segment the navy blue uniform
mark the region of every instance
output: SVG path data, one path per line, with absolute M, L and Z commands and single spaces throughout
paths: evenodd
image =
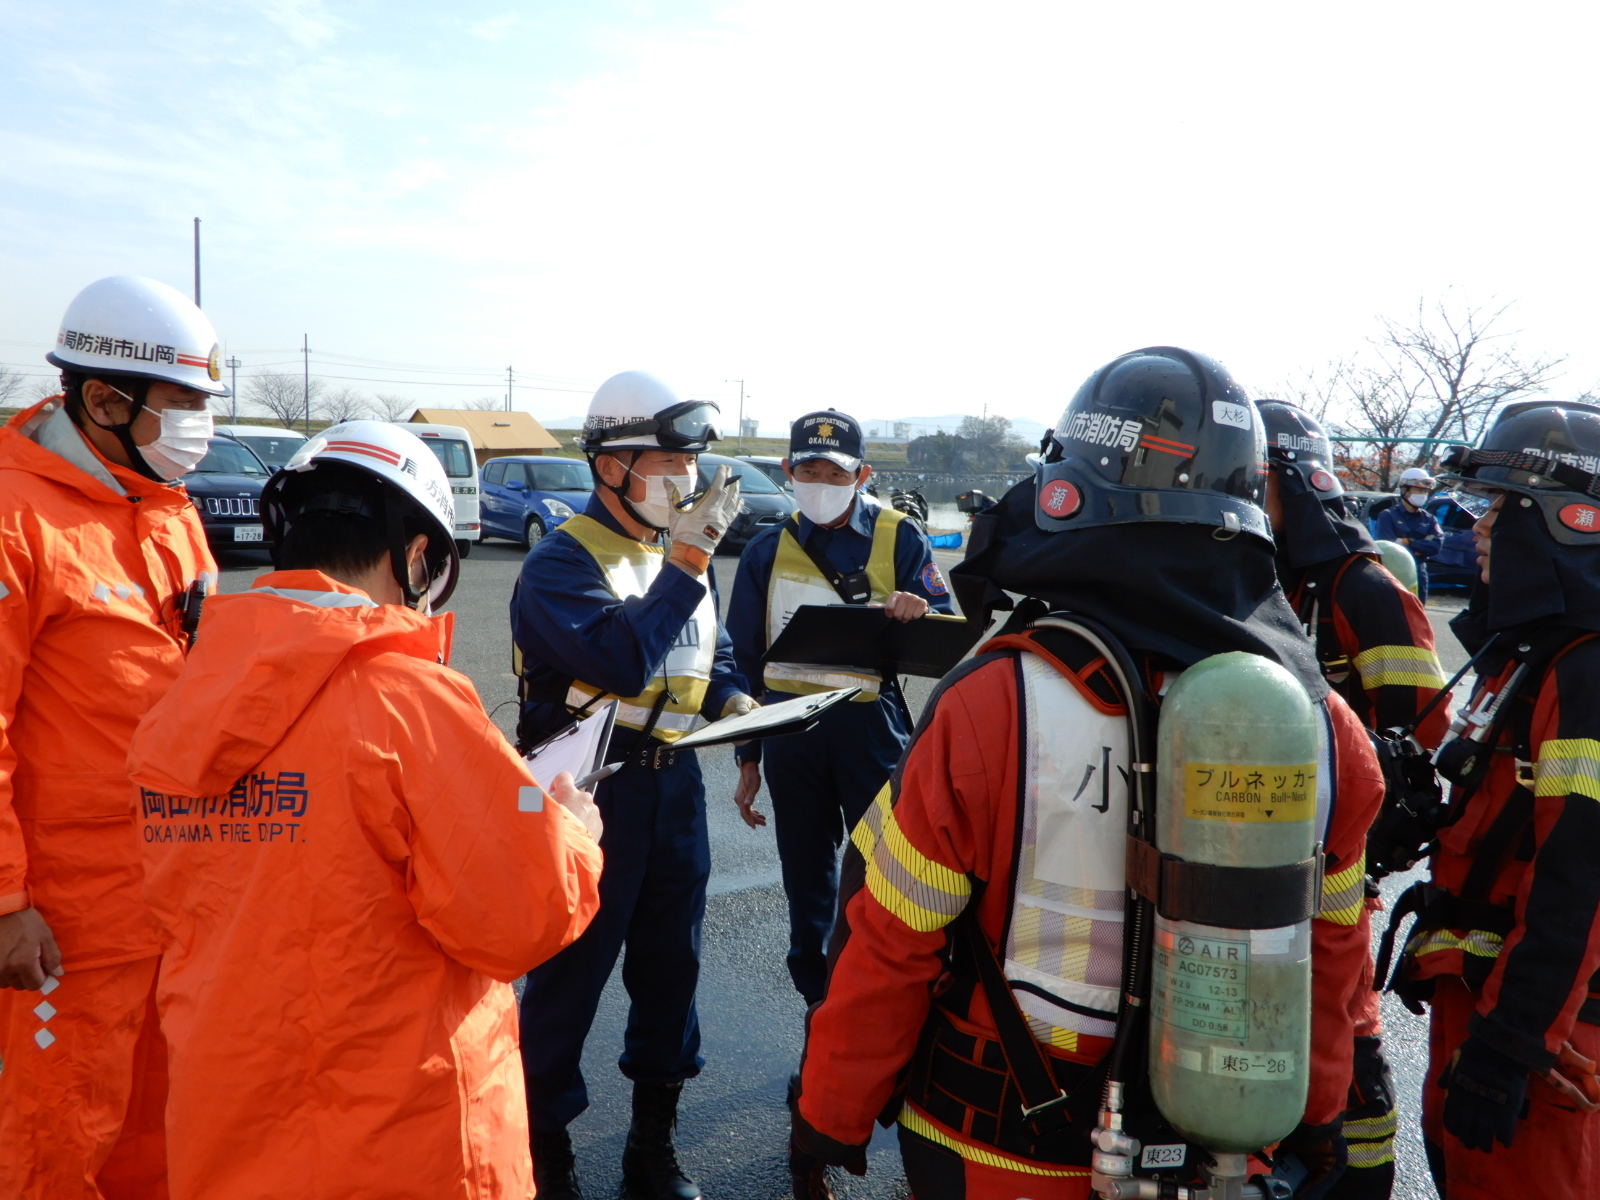
M 1434 558 L 1440 551 L 1442 544 L 1442 533 L 1438 522 L 1434 515 L 1426 510 L 1415 512 L 1407 509 L 1403 500 L 1398 501 L 1377 515 L 1374 526 L 1374 535 L 1377 539 L 1398 542 L 1402 538 L 1409 539 L 1408 549 L 1416 563 L 1418 578 L 1418 595 L 1425 603 L 1428 592 L 1427 560 Z
M 837 704 L 806 734 L 752 743 L 737 750 L 740 761 L 765 761 L 791 927 L 787 964 L 796 988 L 809 1004 L 822 999 L 826 972 L 825 944 L 833 923 L 837 890 L 838 852 L 842 841 L 888 779 L 909 740 L 914 724 L 899 686 L 887 683 L 876 701 Z M 727 624 L 739 670 L 769 703 L 794 698 L 790 693 L 763 689 L 763 657 L 768 647 L 768 601 L 770 581 L 782 531 L 781 525 L 761 532 L 743 551 L 730 602 Z M 846 524 L 836 529 L 821 528 L 799 515 L 802 541 L 843 575 L 866 569 L 871 550 L 876 503 L 859 498 Z M 949 591 L 933 560 L 927 536 L 912 521 L 901 521 L 895 533 L 894 563 L 895 589 L 924 597 L 935 612 L 953 613 Z
M 633 764 L 595 786 L 595 799 L 604 821 L 600 911 L 581 938 L 529 975 L 521 1006 L 521 1045 L 532 1130 L 550 1132 L 564 1128 L 589 1105 L 579 1061 L 603 989 L 625 943 L 623 978 L 631 1003 L 620 1069 L 631 1081 L 668 1085 L 696 1076 L 703 1064 L 695 1003 L 709 858 L 703 783 L 695 754 L 687 750 L 656 770 Z M 623 698 L 641 694 L 705 596 L 707 583 L 666 564 L 644 595 L 619 601 L 591 554 L 560 528 L 540 541 L 526 557 L 510 612 L 514 637 L 524 656 L 524 674 L 556 697 L 574 677 Z M 748 689 L 735 668 L 728 634 L 718 627 L 715 659 L 701 713 L 717 718 L 730 697 Z M 525 707 L 523 728 L 548 734 L 567 722 L 566 705 L 548 697 Z M 613 532 L 623 532 L 596 495 L 584 512 Z M 640 737 L 638 731 L 618 726 L 613 737 L 613 761 Z

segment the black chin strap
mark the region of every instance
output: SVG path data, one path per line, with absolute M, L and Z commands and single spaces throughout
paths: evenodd
M 107 383 L 132 405 L 128 422 L 112 425 L 103 425 L 94 420 L 86 403 L 80 400 L 80 408 L 85 418 L 97 427 L 114 435 L 129 457 L 131 469 L 155 482 L 161 483 L 168 482 L 149 466 L 132 436 L 130 428 L 147 406 L 144 394 L 134 397 Z
M 385 497 L 385 513 L 392 572 L 403 593 L 407 607 L 417 608 L 422 596 L 411 583 L 407 554 L 407 542 L 405 536 L 404 520 L 400 505 L 391 498 Z
M 629 517 L 638 524 L 659 533 L 666 533 L 665 528 L 646 520 L 635 508 L 627 495 L 628 487 L 627 479 L 633 474 L 633 467 L 637 462 L 642 450 L 634 449 L 627 465 L 624 481 L 621 485 L 613 485 L 605 482 L 591 460 L 592 471 L 598 481 L 615 495 Z M 618 452 L 609 452 L 614 457 L 618 457 Z

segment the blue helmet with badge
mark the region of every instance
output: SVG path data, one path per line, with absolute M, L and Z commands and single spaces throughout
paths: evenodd
M 1162 345 L 1124 354 L 1094 372 L 1077 391 L 1054 429 L 1045 436 L 1036 473 L 1035 521 L 1044 532 L 1060 532 L 1133 522 L 1154 522 L 1210 525 L 1224 538 L 1244 532 L 1272 542 L 1263 503 L 1267 467 L 1264 428 L 1252 400 L 1221 364 L 1204 355 Z

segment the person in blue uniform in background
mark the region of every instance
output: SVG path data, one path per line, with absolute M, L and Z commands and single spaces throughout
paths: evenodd
M 625 372 L 603 383 L 591 403 L 581 442 L 597 486 L 586 509 L 537 543 L 525 560 L 510 609 L 514 639 L 522 657 L 519 744 L 525 749 L 613 699 L 620 701 L 608 759 L 627 764 L 593 789 L 605 823 L 599 913 L 581 938 L 529 975 L 521 1004 L 521 1036 L 536 1184 L 541 1200 L 581 1198 L 567 1125 L 589 1105 L 579 1061 L 600 997 L 624 943 L 623 978 L 631 1003 L 620 1070 L 634 1082 L 632 1123 L 623 1155 L 624 1182 L 637 1200 L 692 1200 L 702 1194 L 678 1163 L 672 1137 L 682 1085 L 703 1067 L 695 999 L 710 859 L 702 777 L 693 751 L 673 752 L 672 743 L 706 719 L 754 710 L 719 619 L 711 556 L 740 507 L 737 484 L 723 467 L 692 507 L 682 503 L 696 488 L 696 455 L 717 438 L 715 405 L 681 401 L 664 383 L 642 372 Z
M 1373 531 L 1375 538 L 1400 544 L 1408 550 L 1415 561 L 1418 580 L 1417 595 L 1426 604 L 1428 593 L 1427 562 L 1439 554 L 1442 544 L 1442 532 L 1437 518 L 1425 508 L 1438 482 L 1421 468 L 1412 467 L 1402 472 L 1399 482 L 1399 501 L 1380 512 L 1375 521 Z
M 738 668 L 768 703 L 845 687 L 862 687 L 854 702 L 834 705 L 808 733 L 746 744 L 737 750 L 742 776 L 734 799 L 747 825 L 765 825 L 766 817 L 754 808 L 764 755 L 790 919 L 788 967 L 795 986 L 809 1006 L 824 997 L 825 949 L 835 914 L 838 852 L 843 839 L 888 780 L 910 738 L 913 722 L 898 682 L 869 668 L 814 667 L 761 661 L 798 606 L 806 604 L 870 603 L 882 605 L 896 620 L 911 621 L 933 611 L 952 614 L 951 598 L 921 527 L 861 492 L 872 470 L 863 461 L 863 439 L 858 421 L 835 411 L 809 413 L 793 423 L 785 470 L 792 481 L 800 514 L 757 535 L 743 550 L 726 620 Z

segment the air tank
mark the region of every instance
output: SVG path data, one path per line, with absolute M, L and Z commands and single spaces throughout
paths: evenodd
M 1415 595 L 1419 589 L 1418 570 L 1415 560 L 1407 549 L 1396 542 L 1385 540 L 1377 540 L 1376 545 L 1381 554 L 1382 564 L 1389 572 Z
M 1163 1115 L 1189 1140 L 1216 1152 L 1253 1152 L 1293 1130 L 1303 1114 L 1308 1089 L 1311 976 L 1309 920 L 1265 930 L 1227 928 L 1156 916 L 1152 968 L 1149 1072 L 1155 1099 Z M 1161 706 L 1158 731 L 1157 847 L 1189 862 L 1231 867 L 1273 867 L 1301 862 L 1313 856 L 1317 834 L 1318 713 L 1302 685 L 1283 667 L 1259 655 L 1235 652 L 1208 657 L 1181 674 Z

